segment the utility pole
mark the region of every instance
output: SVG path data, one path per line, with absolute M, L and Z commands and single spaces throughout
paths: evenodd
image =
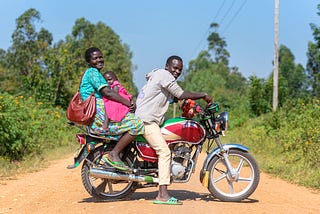
M 278 44 L 279 38 L 279 0 L 275 0 L 275 8 L 274 27 L 274 67 L 273 86 L 273 111 L 275 111 L 277 110 L 278 102 L 278 85 L 279 67 L 279 42 Z

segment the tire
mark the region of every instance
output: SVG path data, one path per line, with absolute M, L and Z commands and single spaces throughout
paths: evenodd
M 94 163 L 95 167 L 103 168 L 104 161 L 102 160 L 102 156 L 109 152 L 111 148 L 104 149 L 102 145 L 101 147 L 96 148 L 94 152 L 90 153 L 87 158 L 84 162 L 82 166 L 81 172 L 82 182 L 87 192 L 92 196 L 98 199 L 107 200 L 107 201 L 112 200 L 117 200 L 126 198 L 130 195 L 137 189 L 138 183 L 136 182 L 120 180 L 115 180 L 100 178 L 90 177 L 89 172 Z M 128 165 L 132 164 L 132 162 L 128 157 L 124 162 Z
M 238 202 L 243 200 L 247 198 L 254 192 L 258 185 L 260 178 L 260 173 L 257 162 L 252 155 L 247 152 L 233 149 L 230 149 L 228 153 L 230 163 L 234 169 L 238 172 L 238 176 L 234 179 L 230 179 L 226 165 L 224 159 L 220 156 L 215 156 L 211 161 L 208 166 L 209 176 L 209 183 L 208 188 L 212 195 L 222 201 L 234 202 Z

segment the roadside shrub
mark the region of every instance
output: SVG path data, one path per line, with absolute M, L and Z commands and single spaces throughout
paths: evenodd
M 320 123 L 320 101 L 316 99 L 312 100 L 300 100 L 302 99 L 288 102 L 276 112 L 271 112 L 254 119 L 248 120 L 246 124 L 229 132 L 228 139 L 232 139 L 232 142 L 244 144 L 248 146 L 258 161 L 259 165 L 263 171 L 274 174 L 289 181 L 306 186 L 320 189 L 320 137 L 319 125 Z
M 51 149 L 59 146 L 63 146 L 64 142 L 69 142 L 64 140 L 69 134 L 66 124 L 66 120 L 64 116 L 64 111 L 58 107 L 53 107 L 41 102 L 37 102 L 31 97 L 26 98 L 22 96 L 13 96 L 7 93 L 0 93 L 0 157 L 10 161 L 21 161 L 27 156 L 40 155 L 44 150 Z

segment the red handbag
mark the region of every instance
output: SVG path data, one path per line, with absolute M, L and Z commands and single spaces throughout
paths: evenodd
M 78 90 L 69 103 L 66 113 L 66 116 L 68 120 L 77 124 L 82 125 L 90 125 L 93 121 L 95 116 L 96 110 L 96 99 L 94 93 L 91 93 L 89 97 L 85 100 L 83 101 L 80 94 L 79 90 Z M 81 83 L 83 75 L 84 75 L 83 73 L 80 83 Z
M 96 99 L 93 92 L 90 96 L 85 100 L 83 102 L 79 92 L 79 90 L 73 97 L 70 102 L 67 109 L 66 113 L 66 117 L 71 121 L 78 124 L 83 125 L 90 125 L 93 121 L 95 116 L 96 110 Z

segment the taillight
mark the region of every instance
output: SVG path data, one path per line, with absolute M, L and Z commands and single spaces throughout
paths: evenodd
M 78 142 L 80 145 L 84 145 L 86 143 L 85 140 L 86 142 L 84 134 L 76 134 L 76 138 Z

